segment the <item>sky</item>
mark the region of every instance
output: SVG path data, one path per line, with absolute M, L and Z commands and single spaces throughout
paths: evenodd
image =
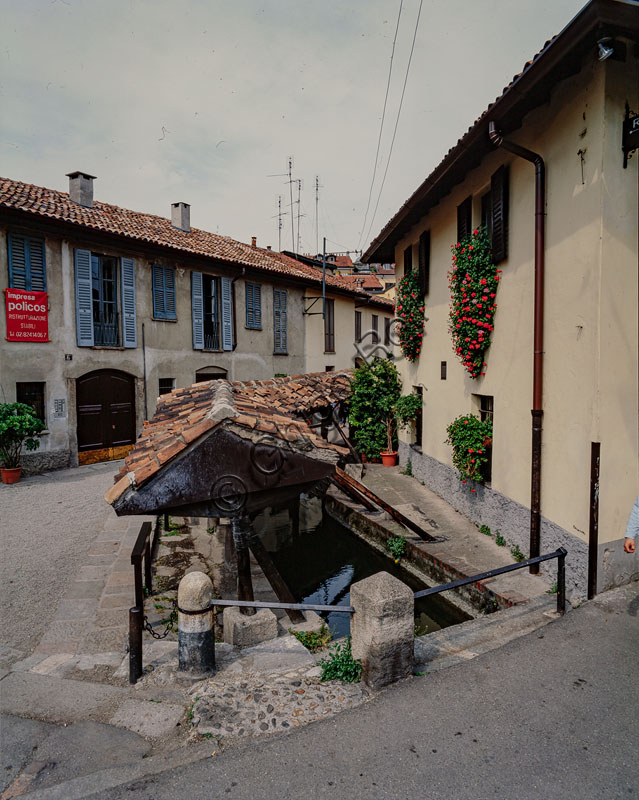
M 181 200 L 191 205 L 191 225 L 249 243 L 255 235 L 259 246 L 293 249 L 314 253 L 325 236 L 329 253 L 364 249 L 460 137 L 548 38 L 561 30 L 581 8 L 584 0 L 420 0 L 391 0 L 0 0 L 0 176 L 67 191 L 66 173 L 79 170 L 95 175 L 94 199 L 170 218 L 170 204 Z M 293 186 L 293 210 L 287 173 L 289 156 L 293 158 L 292 177 L 302 181 L 299 206 L 297 182 Z M 376 154 L 392 56 L 392 69 L 377 165 Z M 278 196 L 282 196 L 282 231 L 278 232 Z M 316 205 L 316 175 L 320 186 Z

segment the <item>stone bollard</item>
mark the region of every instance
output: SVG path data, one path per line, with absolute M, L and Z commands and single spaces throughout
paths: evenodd
M 202 677 L 215 671 L 215 637 L 213 612 L 210 608 L 213 594 L 213 585 L 211 579 L 204 573 L 196 571 L 187 574 L 180 582 L 178 589 L 178 610 L 203 612 L 195 614 L 185 614 L 178 611 L 178 672 L 188 673 L 194 677 Z
M 350 593 L 351 603 L 354 609 L 351 622 L 352 652 L 354 658 L 362 660 L 362 678 L 372 689 L 378 689 L 412 674 L 414 662 L 414 592 L 404 583 L 384 571 L 351 585 Z

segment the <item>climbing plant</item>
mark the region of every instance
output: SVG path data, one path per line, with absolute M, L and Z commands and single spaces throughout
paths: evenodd
M 472 378 L 477 378 L 485 374 L 484 355 L 491 342 L 491 334 L 494 329 L 495 301 L 501 270 L 495 268 L 491 251 L 490 240 L 485 227 L 479 227 L 469 236 L 452 246 L 452 267 L 448 274 L 450 293 L 449 328 L 457 356 Z
M 488 418 L 484 422 L 473 414 L 458 416 L 447 428 L 448 437 L 445 441 L 453 447 L 453 463 L 459 474 L 461 480 L 464 484 L 468 480 L 482 483 L 481 467 L 489 460 L 488 449 L 492 443 L 492 419 Z M 470 490 L 475 493 L 475 488 Z
M 417 274 L 411 271 L 400 280 L 397 291 L 395 314 L 399 322 L 397 326 L 397 335 L 401 349 L 405 357 L 411 362 L 416 361 L 419 357 L 421 349 L 424 329 L 424 303 L 422 299 Z

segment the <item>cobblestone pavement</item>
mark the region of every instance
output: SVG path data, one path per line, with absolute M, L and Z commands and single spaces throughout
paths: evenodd
M 334 681 L 323 683 L 318 679 L 319 667 L 309 670 L 279 674 L 264 675 L 261 681 L 250 680 L 233 683 L 213 679 L 197 685 L 191 691 L 193 702 L 188 715 L 197 734 L 216 738 L 220 744 L 242 739 L 282 733 L 357 706 L 371 699 L 373 693 L 362 684 L 350 684 Z

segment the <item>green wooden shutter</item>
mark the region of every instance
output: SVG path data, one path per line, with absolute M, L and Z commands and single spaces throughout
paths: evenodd
M 233 349 L 233 326 L 232 289 L 231 279 L 227 277 L 220 278 L 221 300 L 222 334 L 222 350 L 229 351 Z
M 491 204 L 491 225 L 492 253 L 496 265 L 508 257 L 508 216 L 509 194 L 508 167 L 503 165 L 491 176 L 491 190 L 490 194 Z
M 93 310 L 92 305 L 92 288 L 91 251 L 75 249 L 75 292 L 76 314 L 76 328 L 77 346 L 94 346 Z
M 135 281 L 135 267 L 134 260 L 130 258 L 121 258 L 122 313 L 123 344 L 125 348 L 137 348 L 136 306 Z
M 468 196 L 457 208 L 457 241 L 460 242 L 472 233 L 472 197 Z
M 425 231 L 420 235 L 419 242 L 419 252 L 418 256 L 419 262 L 419 271 L 418 275 L 420 288 L 422 295 L 428 294 L 429 290 L 430 268 L 430 231 Z
M 412 271 L 412 245 L 410 245 L 404 250 L 403 259 L 403 267 L 404 275 L 406 275 Z
M 203 288 L 202 273 L 198 272 L 191 272 L 192 313 L 193 345 L 194 350 L 204 350 L 204 340 L 203 317 L 204 313 L 203 302 Z

